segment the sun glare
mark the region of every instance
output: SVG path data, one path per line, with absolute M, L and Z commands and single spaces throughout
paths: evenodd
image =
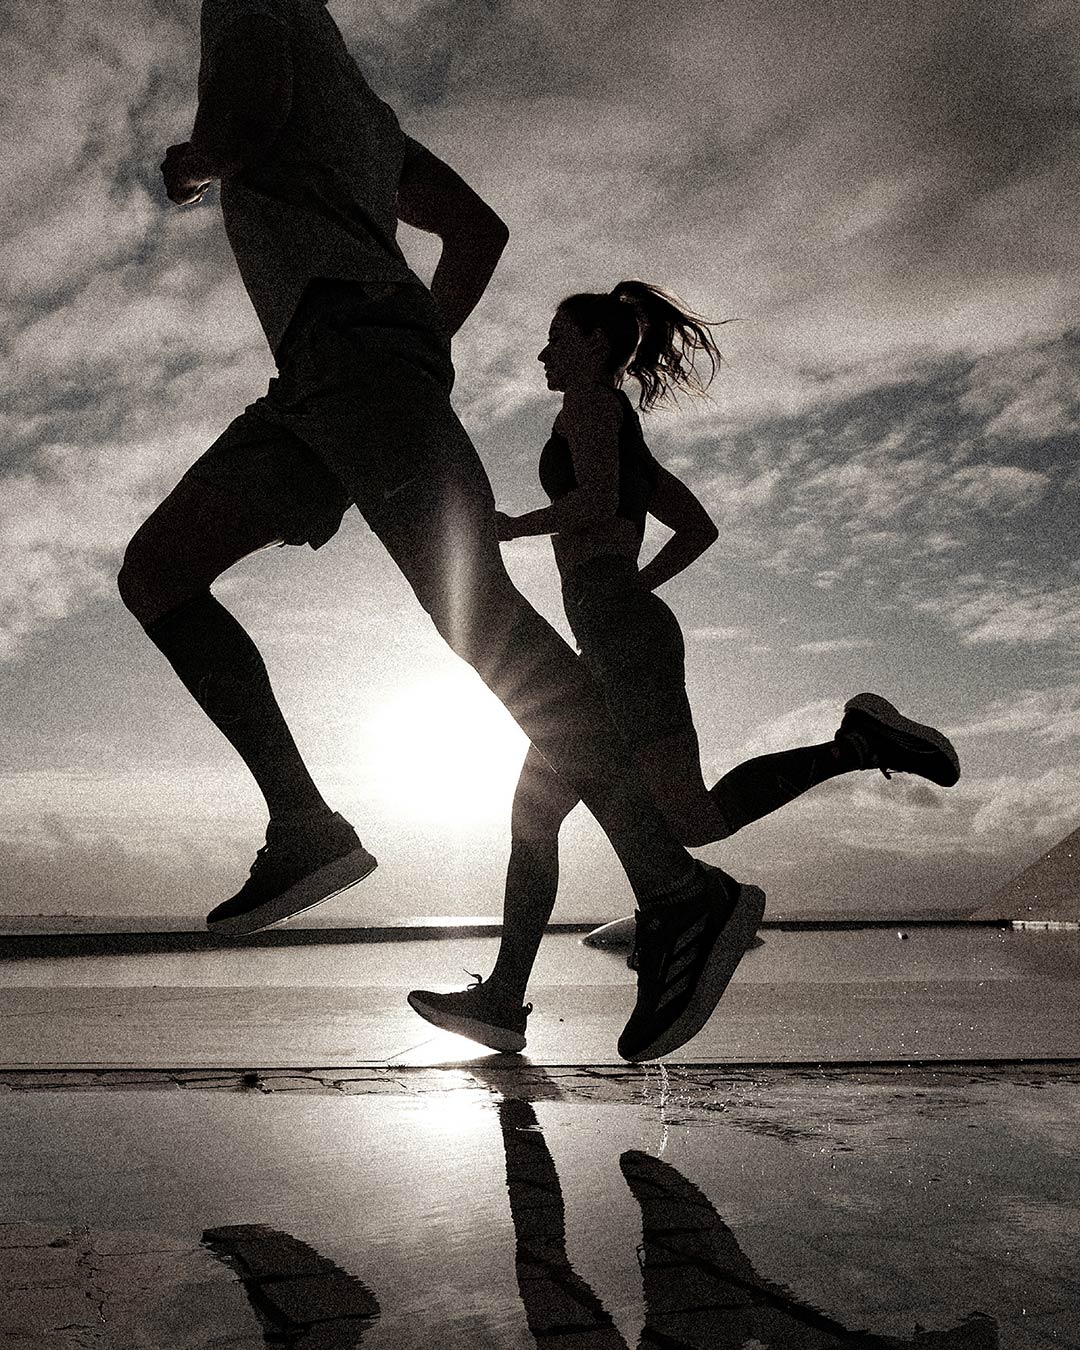
M 374 712 L 364 726 L 364 774 L 379 786 L 379 794 L 387 808 L 404 817 L 456 824 L 509 820 L 511 797 L 529 741 L 510 715 L 470 669 L 459 668 L 409 684 Z

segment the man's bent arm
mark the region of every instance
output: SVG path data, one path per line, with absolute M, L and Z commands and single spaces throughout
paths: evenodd
M 406 223 L 440 237 L 444 246 L 430 288 L 452 334 L 459 329 L 480 300 L 509 238 L 509 230 L 499 216 L 472 190 L 456 172 L 413 139 L 409 139 L 397 197 L 397 216 Z

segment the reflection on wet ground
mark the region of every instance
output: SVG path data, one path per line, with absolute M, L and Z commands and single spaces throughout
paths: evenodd
M 160 1077 L 111 1091 L 108 1075 L 68 1075 L 63 1087 L 0 1078 L 0 1350 L 213 1350 L 477 1347 L 481 1350 L 808 1350 L 847 1345 L 962 1349 L 1080 1345 L 1080 1212 L 1075 1125 L 1080 1097 L 1080 1066 L 853 1071 L 549 1070 L 495 1056 L 461 1071 L 424 1070 L 354 1081 L 348 1093 L 313 1074 L 221 1076 L 219 1090 Z
M 743 1347 L 752 1342 L 808 1350 L 844 1344 L 899 1346 L 916 1342 L 855 1332 L 804 1303 L 783 1286 L 771 1284 L 759 1276 L 706 1196 L 669 1164 L 638 1149 L 621 1154 L 620 1170 L 641 1211 L 641 1241 L 637 1248 L 646 1318 L 637 1346 L 668 1350 Z M 600 1350 L 629 1350 L 600 1299 L 572 1267 L 567 1257 L 564 1206 L 558 1175 L 531 1104 L 516 1099 L 499 1103 L 499 1117 L 505 1152 L 510 1207 L 516 1236 L 516 1274 L 529 1328 L 538 1346 L 588 1345 Z M 925 1348 L 957 1344 L 957 1332 L 971 1348 L 999 1345 L 995 1320 L 977 1312 L 944 1334 L 918 1332 L 917 1343 Z
M 237 1271 L 249 1302 L 264 1329 L 265 1344 L 336 1350 L 353 1350 L 361 1344 L 365 1328 L 380 1314 L 378 1300 L 362 1282 L 293 1237 L 263 1225 L 230 1225 L 204 1231 L 202 1242 L 209 1251 Z

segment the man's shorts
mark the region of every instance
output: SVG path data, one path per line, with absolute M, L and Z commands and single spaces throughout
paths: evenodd
M 184 475 L 223 490 L 239 503 L 256 506 L 260 519 L 273 521 L 281 541 L 318 548 L 336 533 L 345 510 L 354 503 L 373 525 L 392 506 L 394 495 L 416 478 L 440 479 L 462 467 L 473 481 L 486 482 L 475 451 L 449 403 L 454 376 L 448 332 L 427 288 L 411 284 L 374 299 L 355 283 L 320 280 L 309 285 L 277 352 L 278 373 L 265 394 L 246 409 Z

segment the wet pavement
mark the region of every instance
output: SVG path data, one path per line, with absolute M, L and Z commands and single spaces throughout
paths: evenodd
M 463 988 L 471 972 L 490 973 L 498 939 L 473 933 L 435 938 L 422 930 L 396 939 L 290 946 L 237 943 L 214 948 L 192 945 L 192 950 L 132 950 L 49 956 L 40 945 L 0 939 L 2 994 L 0 1067 L 275 1067 L 438 1065 L 474 1059 L 476 1047 L 430 1028 L 405 1003 L 409 988 Z M 712 1022 L 677 1056 L 684 1063 L 855 1063 L 924 1060 L 1080 1059 L 1080 932 L 1019 931 L 991 925 L 816 926 L 793 928 L 765 923 L 760 945 L 746 954 Z M 590 950 L 570 933 L 545 937 L 530 989 L 529 1057 L 544 1065 L 620 1064 L 614 1045 L 634 1003 L 634 979 L 622 952 Z
M 625 966 L 615 954 L 587 952 L 569 934 L 550 938 L 533 995 L 544 1019 L 525 1056 L 489 1055 L 391 1008 L 398 983 L 452 984 L 459 965 L 488 969 L 491 938 L 49 958 L 39 954 L 2 960 L 0 1106 L 0 1350 L 252 1350 L 261 1346 L 610 1350 L 788 1350 L 831 1346 L 1080 1347 L 1080 1068 L 1075 993 L 1080 950 L 1077 934 L 912 930 L 765 931 L 703 1036 L 664 1065 L 621 1066 L 610 1048 L 633 994 Z M 831 1034 L 863 1054 L 809 1062 Z M 920 1030 L 921 1064 L 903 1057 L 899 1025 Z M 365 1038 L 379 994 L 390 1029 L 379 1044 Z M 244 1014 L 287 996 L 293 1011 L 275 1022 Z M 589 1009 L 584 1038 L 573 1013 Z
M 553 1070 L 490 1064 L 465 1070 L 404 1070 L 325 1082 L 313 1074 L 154 1078 L 134 1085 L 102 1073 L 57 1087 L 7 1074 L 0 1113 L 6 1222 L 0 1227 L 0 1345 L 48 1350 L 72 1347 L 418 1347 L 806 1347 L 873 1345 L 1024 1347 L 1078 1344 L 1080 1237 L 1076 1126 L 1080 1073 L 1056 1066 L 800 1071 Z

